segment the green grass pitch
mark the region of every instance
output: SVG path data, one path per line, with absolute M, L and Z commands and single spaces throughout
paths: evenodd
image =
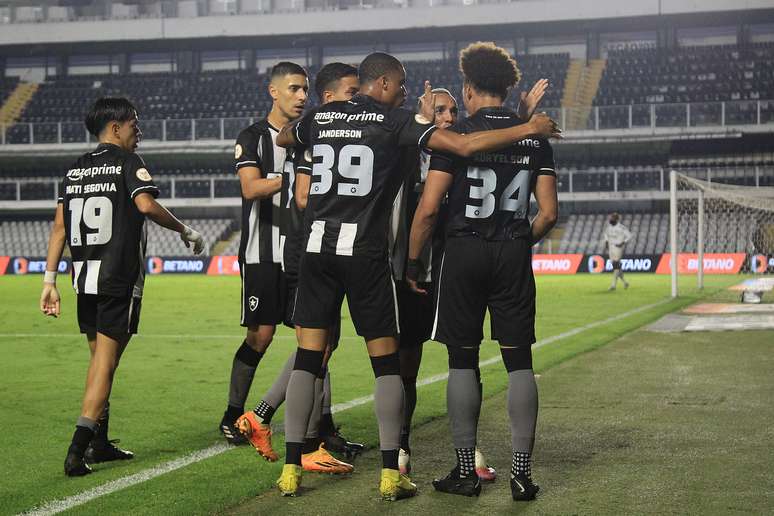
M 52 500 L 67 497 L 150 468 L 220 442 L 216 427 L 225 406 L 231 360 L 244 334 L 238 323 L 239 279 L 192 276 L 152 276 L 147 283 L 139 334 L 124 355 L 111 398 L 111 435 L 138 455 L 133 461 L 95 466 L 96 474 L 72 480 L 62 474 L 62 462 L 79 409 L 88 355 L 84 337 L 77 333 L 73 294 L 64 277 L 58 282 L 63 298 L 63 316 L 56 320 L 44 318 L 37 310 L 40 277 L 0 277 L 0 448 L 3 454 L 3 479 L 0 494 L 0 514 L 12 514 L 31 509 Z M 204 514 L 239 511 L 247 507 L 253 512 L 262 512 L 260 503 L 266 498 L 266 508 L 277 502 L 268 493 L 279 473 L 279 465 L 266 463 L 245 446 L 94 500 L 69 511 L 73 513 Z M 538 340 L 667 299 L 670 278 L 650 275 L 629 275 L 633 287 L 627 291 L 606 292 L 609 276 L 578 275 L 538 277 Z M 741 277 L 707 277 L 708 288 L 701 294 L 687 287 L 684 297 L 574 335 L 535 350 L 535 370 L 553 375 L 580 360 L 589 360 L 586 354 L 687 303 L 741 281 Z M 334 404 L 372 393 L 372 371 L 361 339 L 357 338 L 345 310 L 342 342 L 331 362 Z M 445 436 L 445 381 L 420 388 L 415 423 L 421 446 L 441 451 L 448 446 Z M 257 403 L 296 344 L 290 331 L 283 327 L 259 367 L 248 404 Z M 347 436 L 373 446 L 378 442 L 372 405 L 366 404 L 335 416 Z M 351 479 L 317 479 L 317 493 L 346 491 L 347 482 L 374 489 L 376 470 L 366 456 Z M 505 380 L 500 363 L 483 369 L 487 406 L 501 404 Z M 447 371 L 446 355 L 442 345 L 427 343 L 420 378 Z M 486 342 L 481 353 L 482 360 L 498 355 L 496 345 Z M 541 423 L 557 417 L 550 405 L 541 408 Z M 597 510 L 587 504 L 581 512 L 609 512 L 610 507 L 600 503 Z M 593 496 L 583 494 L 584 504 L 594 503 Z M 275 448 L 283 448 L 280 434 L 275 439 Z M 281 430 L 282 412 L 274 419 Z M 556 506 L 561 513 L 569 511 L 568 506 Z M 448 510 L 442 501 L 436 510 Z

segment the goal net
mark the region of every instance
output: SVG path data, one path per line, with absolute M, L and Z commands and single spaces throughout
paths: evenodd
M 678 275 L 695 275 L 698 288 L 703 288 L 704 274 L 728 274 L 749 273 L 759 280 L 774 272 L 774 188 L 738 185 L 707 181 L 672 171 L 670 177 L 670 262 L 672 278 L 672 297 L 678 296 Z M 771 290 L 774 286 L 774 280 L 766 279 L 755 283 L 764 287 L 749 290 Z

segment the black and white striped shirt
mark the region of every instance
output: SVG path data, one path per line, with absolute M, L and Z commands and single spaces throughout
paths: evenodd
M 242 227 L 238 260 L 245 264 L 268 263 L 281 263 L 282 257 L 279 228 L 281 191 L 269 198 L 259 199 L 247 199 L 242 196 Z M 267 119 L 263 119 L 240 132 L 235 145 L 235 166 L 236 172 L 245 167 L 258 167 L 262 178 L 281 177 L 286 157 L 285 149 L 276 145 L 278 130 L 270 125 Z
M 296 127 L 296 140 L 312 150 L 312 180 L 305 218 L 305 241 L 304 248 L 307 253 L 325 253 L 343 256 L 369 256 L 377 258 L 386 258 L 388 251 L 389 218 L 394 199 L 408 171 L 402 170 L 400 157 L 402 149 L 423 147 L 435 129 L 434 124 L 407 110 L 389 108 L 364 95 L 357 95 L 349 101 L 328 103 L 307 114 Z

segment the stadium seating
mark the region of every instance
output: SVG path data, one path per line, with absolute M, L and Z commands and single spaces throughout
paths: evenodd
M 87 108 L 98 97 L 107 95 L 126 96 L 134 102 L 140 114 L 144 138 L 175 140 L 234 138 L 251 118 L 267 112 L 272 104 L 266 93 L 268 75 L 254 71 L 233 70 L 227 71 L 192 73 L 133 73 L 129 74 L 81 75 L 50 79 L 43 83 L 25 110 L 17 125 L 9 129 L 7 138 L 10 143 L 30 143 L 29 123 L 34 124 L 33 138 L 35 143 L 74 142 L 86 141 L 87 136 L 82 121 Z M 552 85 L 543 102 L 546 107 L 559 107 L 569 58 L 567 54 L 516 56 L 524 74 L 520 88 L 528 90 L 538 78 L 548 77 Z M 430 80 L 434 86 L 447 87 L 457 95 L 462 87 L 457 60 L 407 61 L 409 99 L 414 99 L 422 92 L 424 79 Z M 514 106 L 518 100 L 515 94 L 509 103 Z M 314 105 L 317 99 L 312 94 L 309 105 Z M 310 69 L 312 75 L 317 71 Z
M 658 126 L 684 126 L 689 122 L 685 105 L 667 105 L 671 103 L 705 103 L 691 106 L 690 125 L 718 125 L 724 115 L 727 122 L 754 123 L 757 116 L 757 105 L 753 103 L 732 103 L 727 105 L 724 114 L 719 102 L 774 99 L 774 43 L 755 43 L 743 48 L 733 45 L 672 48 L 668 49 L 644 48 L 613 50 L 609 52 L 605 71 L 594 104 L 600 107 L 600 126 L 604 128 L 627 127 L 629 122 L 629 105 L 632 105 L 632 125 L 637 126 L 651 126 L 651 108 L 647 104 L 656 104 L 654 111 Z M 767 102 L 764 108 L 768 113 L 772 106 Z
M 47 220 L 27 220 L 25 221 L 8 221 L 0 222 L 0 256 L 22 256 L 41 257 L 46 255 L 51 222 Z M 148 232 L 147 255 L 184 256 L 191 254 L 180 239 L 179 235 L 150 222 L 146 225 Z M 183 221 L 202 233 L 208 245 L 203 254 L 209 255 L 219 240 L 229 237 L 236 223 L 231 219 L 192 219 Z
M 604 254 L 606 250 L 603 234 L 608 215 L 604 213 L 582 214 L 570 215 L 565 224 L 559 247 L 559 253 Z M 627 252 L 634 254 L 658 254 L 666 251 L 668 244 L 668 213 L 623 213 L 621 222 L 629 228 L 633 235 L 632 241 L 627 247 Z

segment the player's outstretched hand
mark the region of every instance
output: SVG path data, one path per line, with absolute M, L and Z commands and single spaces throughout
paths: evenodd
M 190 243 L 194 243 L 193 251 L 195 255 L 201 254 L 204 248 L 205 243 L 202 235 L 197 231 L 190 227 L 186 226 L 184 230 L 180 235 L 181 239 L 185 243 L 186 247 L 190 248 Z
M 540 113 L 532 116 L 528 122 L 532 128 L 532 134 L 540 137 L 549 138 L 562 138 L 562 131 L 554 120 L 544 113 Z
M 435 109 L 436 95 L 432 91 L 432 87 L 430 81 L 424 81 L 424 92 L 419 101 L 420 104 L 419 109 L 419 114 L 431 123 L 434 121 L 435 115 Z
M 539 79 L 533 86 L 529 92 L 521 92 L 520 101 L 518 108 L 518 116 L 523 120 L 528 120 L 534 113 L 545 94 L 549 85 L 548 79 Z
M 43 314 L 49 316 L 58 317 L 60 313 L 60 297 L 55 284 L 45 283 L 40 298 L 40 309 Z

